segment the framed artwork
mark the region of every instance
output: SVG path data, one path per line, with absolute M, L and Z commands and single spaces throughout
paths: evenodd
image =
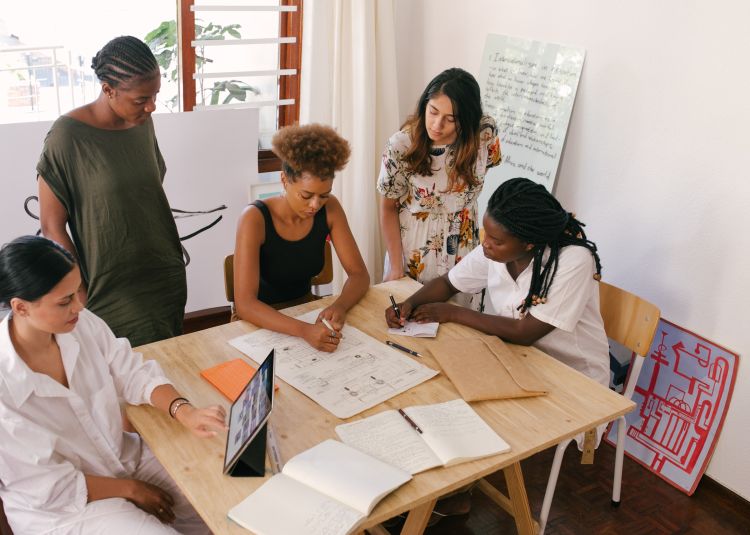
M 730 402 L 739 362 L 739 355 L 696 334 L 661 318 L 634 390 L 633 399 L 637 404 L 637 408 L 626 416 L 625 453 L 669 483 L 689 495 L 693 494 L 709 462 L 719 436 Z M 611 425 L 605 438 L 613 446 L 617 439 L 617 425 Z

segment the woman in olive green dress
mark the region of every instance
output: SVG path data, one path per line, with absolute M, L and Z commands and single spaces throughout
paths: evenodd
M 48 133 L 37 168 L 42 232 L 45 236 L 58 242 L 78 257 L 83 276 L 82 292 L 88 309 L 105 320 L 117 336 L 127 338 L 135 346 L 181 334 L 187 292 L 185 266 L 176 226 L 162 184 L 166 168 L 158 146 L 151 117 L 161 80 L 158 64 L 148 46 L 135 37 L 118 37 L 107 44 L 93 59 L 92 67 L 101 83 L 102 91 L 97 99 L 60 117 Z

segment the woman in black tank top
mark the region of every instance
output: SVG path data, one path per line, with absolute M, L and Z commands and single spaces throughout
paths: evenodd
M 239 220 L 234 257 L 234 288 L 236 310 L 239 317 L 261 327 L 303 338 L 312 346 L 320 350 L 334 351 L 338 345 L 347 313 L 368 290 L 370 279 L 340 203 L 331 193 L 334 173 L 346 166 L 350 153 L 349 144 L 330 127 L 314 125 L 285 127 L 273 137 L 273 151 L 282 161 L 281 179 L 284 187 L 283 195 L 252 203 L 245 209 Z M 315 324 L 308 324 L 280 313 L 272 306 L 304 299 L 310 292 L 310 280 L 323 269 L 325 242 L 329 236 L 348 278 L 339 297 L 321 312 Z M 322 322 L 327 321 L 332 330 Z

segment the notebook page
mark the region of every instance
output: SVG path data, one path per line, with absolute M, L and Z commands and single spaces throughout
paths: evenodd
M 491 428 L 481 418 L 462 398 L 443 403 L 409 407 L 404 410 L 423 431 L 422 438 L 433 450 L 446 466 L 468 460 L 505 452 L 510 450 L 510 446 Z
M 257 535 L 286 535 L 294 533 L 303 533 L 307 535 L 346 535 L 365 515 L 282 474 L 277 474 L 228 512 L 229 518 Z
M 340 425 L 336 427 L 336 433 L 343 442 L 378 459 L 412 474 L 418 473 L 437 466 L 442 466 L 442 462 L 431 450 L 420 436 L 397 411 L 389 410 L 358 421 Z
M 359 451 L 343 443 L 329 439 L 295 456 L 286 463 L 283 469 L 283 473 L 343 503 L 365 515 L 369 513 L 379 500 L 394 489 L 411 479 L 411 474 Z

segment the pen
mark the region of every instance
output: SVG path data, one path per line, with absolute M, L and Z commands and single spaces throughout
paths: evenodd
M 392 307 L 396 315 L 398 320 L 401 320 L 401 316 L 400 311 L 398 307 L 392 294 L 389 295 L 392 306 Z
M 398 411 L 401 416 L 408 422 L 410 426 L 414 428 L 417 432 L 421 434 L 423 433 L 419 426 L 400 408 L 399 407 Z
M 422 357 L 422 355 L 415 351 L 396 343 L 389 340 L 386 340 L 386 344 L 390 346 L 410 354 L 417 357 Z
M 337 332 L 326 318 L 322 318 L 322 322 L 331 332 L 331 337 L 335 338 L 336 336 L 337 338 Z

